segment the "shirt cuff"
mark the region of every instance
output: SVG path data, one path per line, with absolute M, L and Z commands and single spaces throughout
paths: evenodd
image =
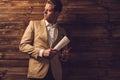
M 42 57 L 43 57 L 44 49 L 41 49 L 39 52 L 39 56 Z

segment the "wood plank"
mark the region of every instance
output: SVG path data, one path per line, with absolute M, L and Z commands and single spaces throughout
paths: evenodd
M 0 55 L 0 59 L 9 60 L 26 60 L 30 57 L 26 54 L 21 52 L 7 52 L 9 53 L 5 52 L 1 52 Z
M 19 49 L 18 50 L 19 45 L 13 45 L 9 44 L 7 45 L 1 45 L 0 47 L 0 51 L 4 52 L 9 51 L 18 51 Z
M 70 32 L 72 33 L 71 36 L 82 37 L 82 36 L 87 37 L 97 37 L 102 38 L 103 37 L 107 37 L 108 36 L 107 32 L 108 33 L 106 29 L 105 28 L 101 26 L 102 27 L 94 27 L 94 30 L 91 26 L 91 29 L 86 30 L 88 29 L 80 29 L 82 30 L 78 29 L 80 30 L 76 29 L 73 31 Z
M 6 76 L 2 79 L 5 80 L 28 80 L 27 77 L 27 75 L 4 75 Z
M 1 72 L 7 70 L 7 73 L 5 74 L 10 75 L 26 75 L 27 73 L 28 67 L 0 67 L 0 70 Z
M 3 7 L 4 8 L 0 7 L 0 10 L 3 12 L 0 12 L 0 14 L 35 14 L 35 13 L 38 14 L 42 13 L 44 9 L 44 7 L 42 6 L 38 6 L 40 7 L 9 7 L 11 8 Z M 31 13 L 31 12 L 32 12 L 33 13 Z
M 0 67 L 9 67 L 7 66 L 12 67 L 27 67 L 28 65 L 28 60 L 6 60 L 2 59 L 4 60 L 0 60 Z
M 14 6 L 20 7 L 24 7 L 35 6 L 44 5 L 45 0 L 43 2 L 36 0 L 38 1 L 31 1 L 25 0 L 27 1 L 23 0 L 24 1 L 20 0 L 22 1 L 18 0 L 20 1 L 11 0 L 13 1 L 8 1 L 9 3 L 6 3 L 7 1 L 5 2 L 1 2 L 0 6 L 4 7 L 2 6 L 9 7 L 14 7 L 12 6 L 16 7 Z M 44 4 L 39 4 L 42 3 Z

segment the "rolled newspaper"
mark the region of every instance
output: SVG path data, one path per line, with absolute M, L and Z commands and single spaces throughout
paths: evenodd
M 54 48 L 55 49 L 59 51 L 61 49 L 69 43 L 70 41 L 67 36 L 64 36 Z

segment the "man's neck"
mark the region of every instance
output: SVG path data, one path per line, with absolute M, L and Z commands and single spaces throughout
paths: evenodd
M 54 23 L 55 25 L 57 21 L 48 21 L 49 23 L 53 25 Z

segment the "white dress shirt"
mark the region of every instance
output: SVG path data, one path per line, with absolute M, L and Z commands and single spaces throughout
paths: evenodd
M 47 29 L 48 37 L 48 41 L 51 48 L 52 45 L 55 41 L 57 37 L 58 32 L 57 25 L 58 24 L 52 24 L 54 25 L 50 24 L 47 20 L 45 20 L 45 24 Z M 39 55 L 41 58 L 44 52 L 44 49 L 42 49 L 39 51 Z

